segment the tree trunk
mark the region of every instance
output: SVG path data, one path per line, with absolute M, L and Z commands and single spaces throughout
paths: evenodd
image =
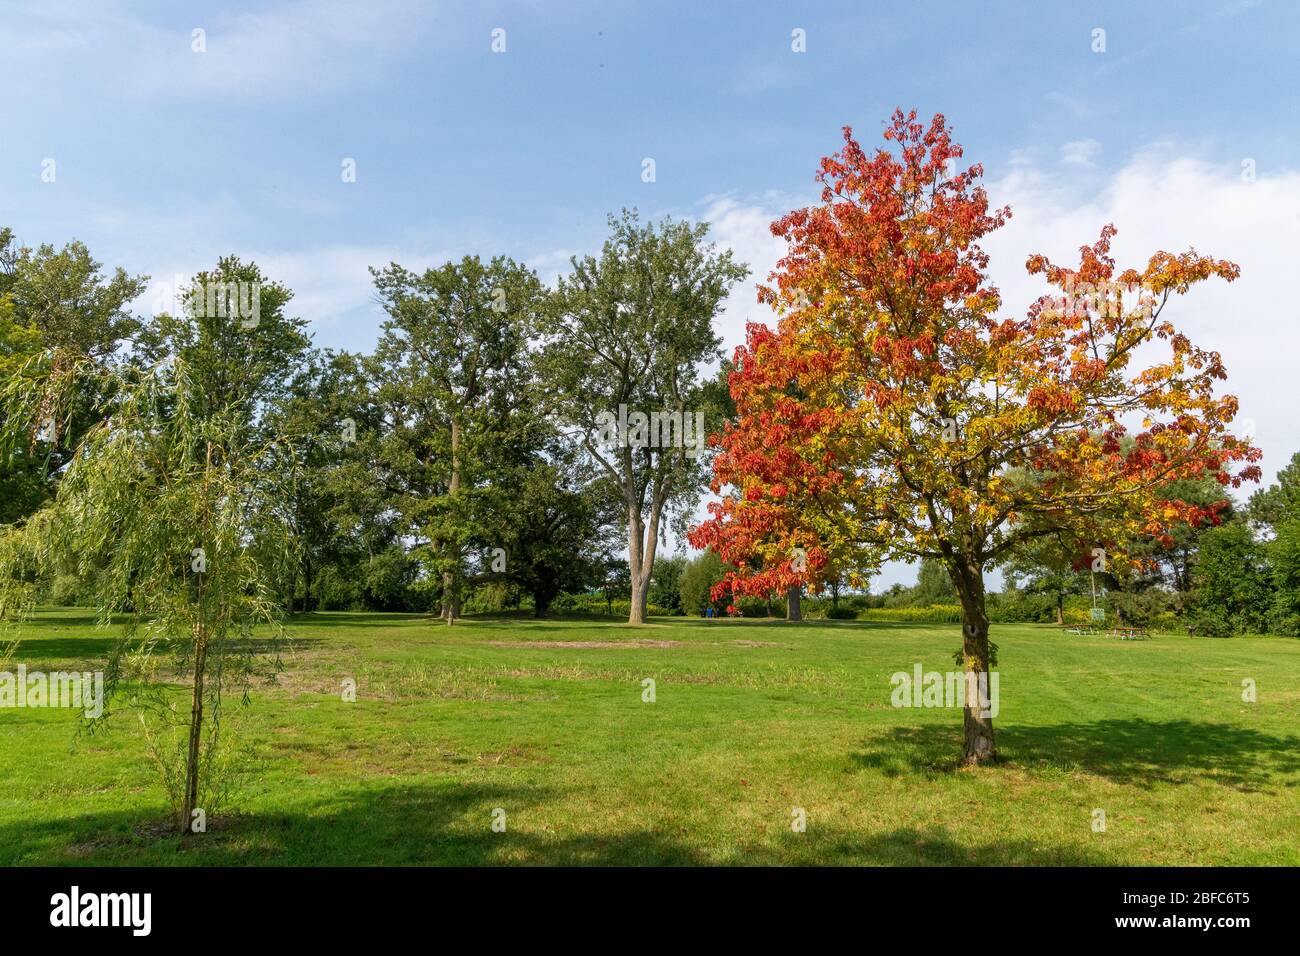
M 1064 601 L 1064 595 L 1058 592 L 1055 610 L 1056 625 L 1064 625 L 1063 605 Z
M 630 586 L 630 607 L 628 624 L 641 626 L 647 618 L 648 596 L 657 544 L 658 526 L 658 507 L 652 507 L 649 528 L 644 524 L 639 510 L 634 503 L 628 505 L 628 519 Z
M 982 563 L 959 554 L 953 557 L 954 566 L 949 568 L 963 608 L 963 648 L 964 670 L 986 675 L 987 687 L 991 684 L 990 668 L 989 625 L 986 610 Z M 992 717 L 982 710 L 977 694 L 973 693 L 978 687 L 967 678 L 967 697 L 964 703 L 964 762 L 973 765 L 997 759 Z
M 796 622 L 802 621 L 801 604 L 801 591 L 800 587 L 796 585 L 789 588 L 787 594 L 787 620 Z
M 180 825 L 182 836 L 190 831 L 192 817 L 197 805 L 203 718 L 203 700 L 207 645 L 205 628 L 201 622 L 196 625 L 196 632 L 192 698 L 192 708 L 186 768 L 186 781 Z
M 455 497 L 461 485 L 460 428 L 458 421 L 453 420 L 451 426 L 451 475 L 449 485 L 449 495 L 452 499 L 452 508 L 459 507 Z M 443 615 L 450 627 L 460 615 L 460 599 L 457 590 L 457 575 L 449 571 L 443 574 L 444 593 L 443 598 Z M 458 561 L 459 555 L 452 555 Z

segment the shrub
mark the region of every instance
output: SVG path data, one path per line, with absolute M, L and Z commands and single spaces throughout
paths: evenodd
M 769 603 L 761 598 L 749 596 L 744 596 L 737 599 L 736 605 L 743 618 L 764 618 L 769 616 Z M 776 608 L 771 608 L 772 612 L 776 612 Z
M 48 602 L 53 605 L 63 607 L 89 606 L 86 595 L 88 589 L 83 586 L 83 582 L 75 574 L 58 574 L 51 581 L 48 590 Z
M 934 605 L 927 607 L 916 607 L 870 608 L 858 613 L 858 620 L 891 621 L 910 623 L 953 623 L 960 624 L 962 620 L 962 611 L 959 605 Z
M 353 611 L 365 609 L 361 585 L 356 576 L 343 574 L 337 567 L 331 565 L 322 569 L 314 582 L 314 598 L 319 609 L 326 611 Z
M 603 591 L 579 594 L 562 593 L 550 604 L 549 613 L 556 616 L 577 615 L 609 616 L 626 618 L 630 612 L 631 602 L 629 597 L 615 597 L 607 604 Z M 666 609 L 652 603 L 647 603 L 647 616 L 667 616 L 673 613 L 670 609 Z

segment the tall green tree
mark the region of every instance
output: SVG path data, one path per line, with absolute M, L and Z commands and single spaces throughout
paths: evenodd
M 1191 620 L 1199 633 L 1212 636 L 1227 636 L 1240 633 L 1260 632 L 1266 629 L 1268 612 L 1273 597 L 1265 550 L 1244 520 L 1236 519 L 1208 531 L 1203 535 L 1196 565 L 1191 601 Z
M 14 446 L 8 459 L 0 462 L 0 525 L 11 523 L 37 509 L 50 493 L 53 485 L 52 476 L 42 451 L 52 452 L 52 435 L 42 433 L 43 429 L 38 426 L 28 442 Z M 24 373 L 42 351 L 41 337 L 36 329 L 18 322 L 11 300 L 6 296 L 0 296 L 0 383 L 6 383 Z
M 705 368 L 722 357 L 712 322 L 732 285 L 748 275 L 747 268 L 706 242 L 708 225 L 666 220 L 642 225 L 634 211 L 624 210 L 621 217 L 609 217 L 610 234 L 599 255 L 571 259 L 572 272 L 560 281 L 546 331 L 544 376 L 551 407 L 572 439 L 607 475 L 625 517 L 632 594 L 629 624 L 644 622 L 657 545 L 662 533 L 674 522 L 680 535 L 704 485 L 707 456 L 703 453 L 705 432 L 719 426 L 727 410 L 716 405 L 716 392 L 706 387 Z
M 305 318 L 288 315 L 287 307 L 294 293 L 284 285 L 266 277 L 258 265 L 232 256 L 220 258 L 213 269 L 196 274 L 184 294 L 181 308 L 156 315 L 142 327 L 135 339 L 135 352 L 145 367 L 178 360 L 186 364 L 195 389 L 191 399 L 200 404 L 200 412 L 223 410 L 242 416 L 244 427 L 254 430 L 268 407 L 285 396 L 294 380 L 307 366 L 311 345 Z
M 1294 635 L 1300 634 L 1300 451 L 1279 472 L 1273 484 L 1256 492 L 1251 498 L 1247 512 L 1252 523 L 1266 540 L 1262 543 L 1270 568 L 1272 597 L 1269 615 L 1269 628 L 1279 633 Z
M 65 362 L 80 358 L 101 365 L 115 358 L 140 325 L 127 306 L 144 291 L 147 276 L 131 276 L 119 268 L 108 274 L 82 243 L 74 241 L 59 249 L 47 244 L 34 248 L 16 246 L 11 229 L 0 229 L 0 371 L 7 377 L 18 373 L 30 358 L 47 349 L 60 352 Z M 99 380 L 82 380 L 80 393 L 68 396 L 63 415 L 41 417 L 25 445 L 12 445 L 8 457 L 0 463 L 0 523 L 11 522 L 33 512 L 51 495 L 73 449 L 95 421 L 104 396 L 84 391 L 102 384 Z
M 406 525 L 404 532 L 416 540 L 415 552 L 426 569 L 441 581 L 442 615 L 450 624 L 458 617 L 469 549 L 495 546 L 479 540 L 479 530 L 492 524 L 482 511 L 497 478 L 509 467 L 518 429 L 533 429 L 536 402 L 528 343 L 546 294 L 534 272 L 503 256 L 486 263 L 471 256 L 417 274 L 395 263 L 374 274 L 377 293 L 389 317 L 367 371 L 375 386 L 373 400 L 383 413 L 383 434 L 377 438 L 376 454 Z
M 19 322 L 39 331 L 45 346 L 99 362 L 113 355 L 139 329 L 139 322 L 126 307 L 144 292 L 148 276 L 132 276 L 119 267 L 107 275 L 82 242 L 72 241 L 59 250 L 47 243 L 35 248 L 15 247 L 11 229 L 0 229 L 0 297 L 9 296 Z
M 1269 613 L 1269 628 L 1275 632 L 1300 637 L 1300 513 L 1276 525 L 1273 539 L 1266 546 L 1272 581 L 1273 597 Z
M 1275 482 L 1266 488 L 1260 489 L 1251 496 L 1248 510 L 1250 519 L 1272 534 L 1282 524 L 1300 516 L 1300 451 L 1293 455 L 1288 464 L 1279 471 Z
M 297 479 L 275 507 L 297 542 L 292 577 L 283 584 L 289 609 L 313 610 L 320 601 L 317 586 L 322 574 L 332 569 L 336 575 L 359 579 L 365 576 L 358 566 L 364 559 L 392 548 L 397 541 L 384 489 L 376 488 L 370 463 L 361 451 L 364 441 L 378 432 L 378 417 L 369 400 L 369 385 L 355 355 L 313 351 L 283 392 L 273 399 L 264 416 L 271 431 L 299 436 L 291 451 L 295 458 Z

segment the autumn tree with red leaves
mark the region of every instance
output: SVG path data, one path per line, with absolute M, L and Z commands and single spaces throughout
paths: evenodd
M 1203 518 L 1197 504 L 1163 498 L 1161 491 L 1180 479 L 1213 479 L 1226 487 L 1257 479 L 1259 451 L 1229 431 L 1238 400 L 1214 391 L 1227 374 L 1218 354 L 1195 347 L 1164 315 L 1169 300 L 1214 275 L 1232 282 L 1238 266 L 1196 254 L 1157 252 L 1142 269 L 1119 270 L 1110 254 L 1113 225 L 1068 268 L 1035 254 L 1026 265 L 1051 288 L 1020 318 L 999 318 L 1003 303 L 986 276 L 988 259 L 976 242 L 1008 221 L 1010 209 L 990 209 L 979 165 L 955 169 L 962 152 L 939 114 L 927 126 L 899 110 L 885 130 L 886 147 L 869 156 L 846 126 L 843 149 L 820 162 L 821 204 L 793 211 L 770 227 L 788 249 L 758 296 L 780 315 L 775 328 L 751 323 L 729 382 L 739 419 L 718 436 L 710 517 L 690 534 L 695 547 L 712 547 L 737 568 L 718 589 L 753 594 L 805 584 L 815 589 L 836 577 L 858 586 L 886 560 L 938 559 L 950 575 L 963 609 L 963 657 L 966 671 L 985 674 L 991 667 L 984 573 L 1014 550 L 1049 535 L 1107 549 L 1102 560 L 1126 561 L 1121 542 Z M 966 763 L 996 758 L 993 722 L 969 694 L 964 711 Z

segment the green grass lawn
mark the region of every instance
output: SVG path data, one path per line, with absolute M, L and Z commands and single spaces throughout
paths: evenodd
M 228 708 L 228 723 L 258 767 L 229 811 L 210 821 L 208 833 L 184 840 L 159 831 L 166 801 L 131 714 L 117 711 L 104 734 L 80 735 L 71 710 L 0 709 L 0 864 L 90 864 L 1300 864 L 1300 641 L 1276 638 L 1213 639 L 1161 636 L 1148 642 L 1120 642 L 1033 626 L 999 626 L 1000 712 L 996 721 L 1001 765 L 959 769 L 961 713 L 952 709 L 896 709 L 890 705 L 892 672 L 951 669 L 959 627 L 873 623 L 659 620 L 643 628 L 593 621 L 469 620 L 453 628 L 412 615 L 335 613 L 296 618 L 280 684 L 254 689 L 251 706 Z M 41 613 L 8 666 L 48 670 L 99 667 L 114 638 L 82 610 Z M 1258 684 L 1257 703 L 1241 700 L 1245 677 Z M 356 680 L 357 702 L 342 701 L 343 679 Z M 806 811 L 806 833 L 791 829 L 794 807 Z M 646 677 L 656 680 L 656 702 L 641 701 Z M 496 807 L 505 810 L 506 832 L 491 829 Z M 1094 809 L 1105 810 L 1106 832 L 1093 832 Z

